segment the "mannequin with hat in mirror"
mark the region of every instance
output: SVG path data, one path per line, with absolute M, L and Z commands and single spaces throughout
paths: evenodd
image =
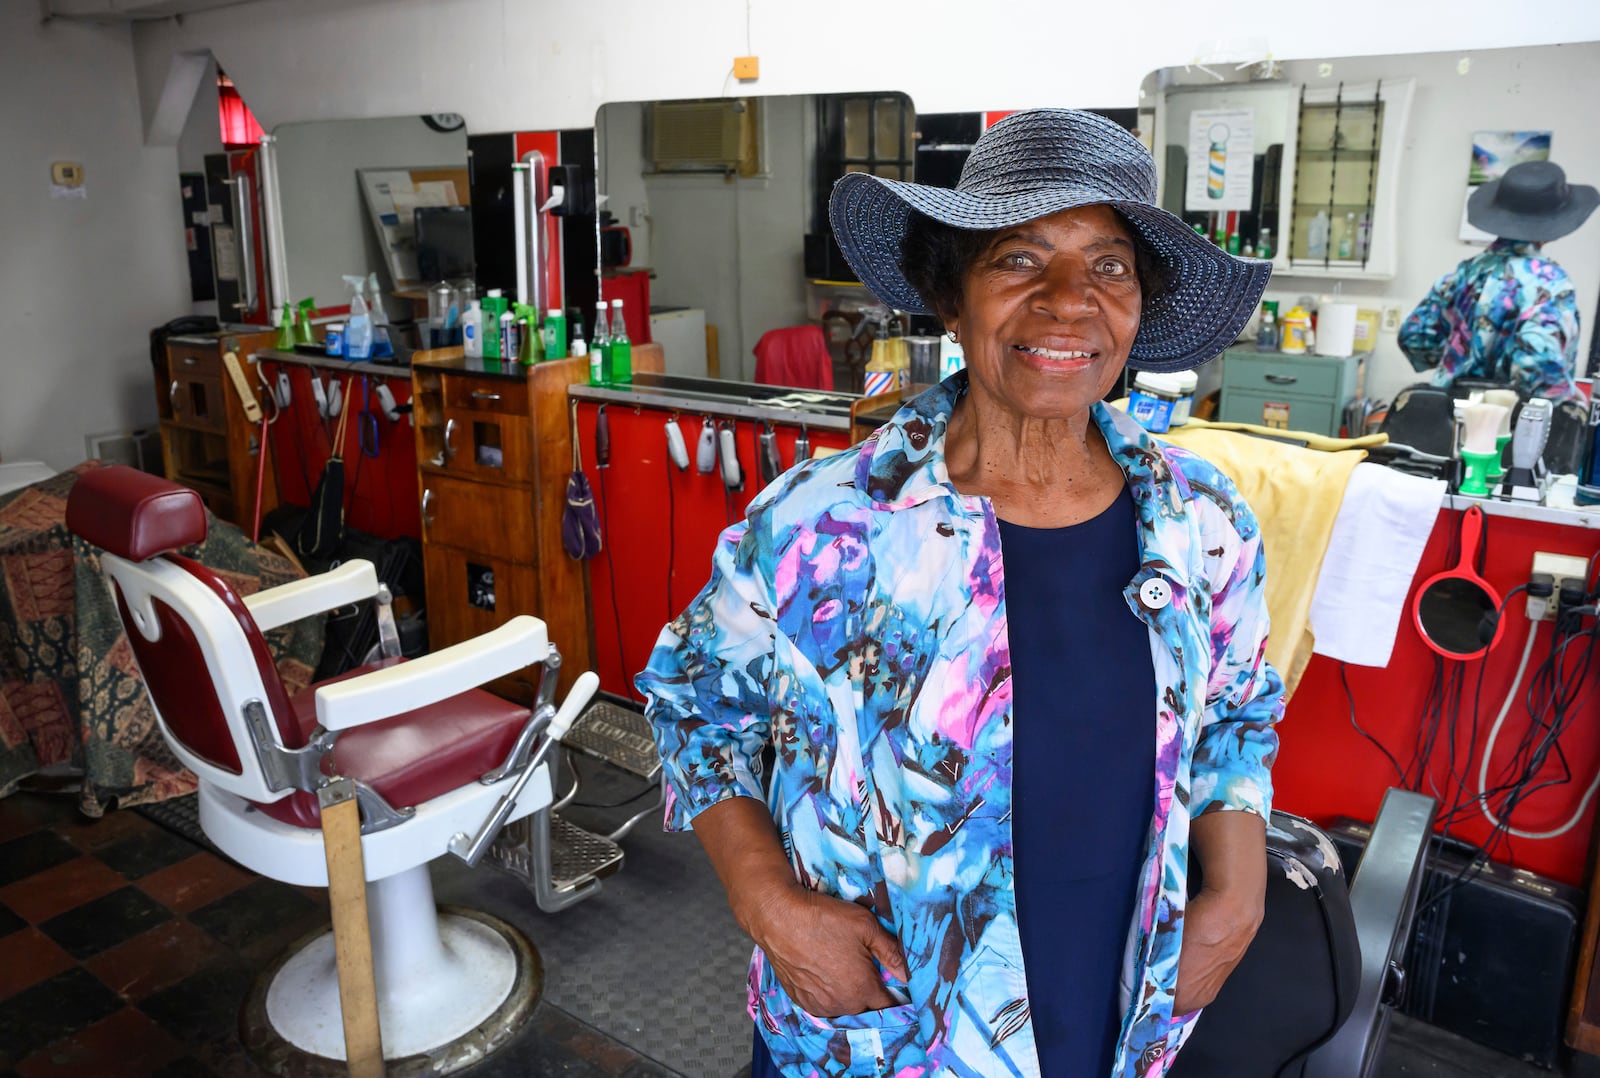
M 1568 183 L 1562 169 L 1551 161 L 1529 161 L 1511 167 L 1502 178 L 1479 186 L 1467 202 L 1469 223 L 1497 237 L 1487 248 L 1444 275 L 1406 319 L 1399 333 L 1399 345 L 1417 371 L 1433 369 L 1433 384 L 1446 387 L 1459 378 L 1487 379 L 1513 385 L 1523 396 L 1561 400 L 1579 396 L 1573 373 L 1580 334 L 1576 291 L 1564 270 L 1541 252 L 1543 244 L 1577 230 L 1600 203 L 1600 194 L 1594 186 Z

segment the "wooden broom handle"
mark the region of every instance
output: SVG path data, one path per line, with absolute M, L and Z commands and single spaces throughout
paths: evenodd
M 317 791 L 327 864 L 331 917 L 334 936 L 339 993 L 346 1047 L 346 1057 L 350 1078 L 384 1078 L 384 1064 L 378 1012 L 358 807 L 354 784 L 349 778 L 337 778 Z

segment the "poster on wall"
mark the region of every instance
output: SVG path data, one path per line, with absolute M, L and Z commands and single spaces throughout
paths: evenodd
M 1191 114 L 1185 196 L 1185 212 L 1238 211 L 1251 209 L 1253 191 L 1254 147 L 1254 111 L 1250 109 L 1198 110 Z
M 1551 131 L 1477 131 L 1473 136 L 1466 193 L 1463 201 L 1459 237 L 1461 241 L 1486 245 L 1496 238 L 1468 223 L 1466 203 L 1479 185 L 1498 179 L 1513 166 L 1528 161 L 1549 160 L 1552 135 Z

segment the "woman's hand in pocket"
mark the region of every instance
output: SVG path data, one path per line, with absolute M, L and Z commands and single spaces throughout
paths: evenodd
M 811 1015 L 827 1018 L 885 1009 L 899 1002 L 887 991 L 878 969 L 879 963 L 901 981 L 910 981 L 900 944 L 866 907 L 805 889 L 797 883 L 773 891 L 761 904 L 748 929 L 792 1001 Z

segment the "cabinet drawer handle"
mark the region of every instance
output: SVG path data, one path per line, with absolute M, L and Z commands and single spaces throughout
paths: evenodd
M 178 393 L 180 385 L 179 381 L 175 379 L 171 381 L 169 389 L 169 403 L 175 413 L 180 410 L 178 402 Z
M 447 459 L 453 458 L 455 451 L 453 444 L 453 435 L 456 424 L 455 419 L 448 419 L 445 426 L 443 438 L 444 446 L 444 454 Z
M 497 402 L 502 399 L 499 393 L 492 392 L 481 390 L 474 390 L 471 394 L 472 399 L 476 400 Z
M 431 527 L 434 521 L 434 519 L 430 512 L 430 507 L 434 498 L 433 492 L 429 489 L 425 488 L 422 495 L 421 508 L 421 514 L 422 522 L 425 527 Z
M 198 364 L 199 360 L 193 356 L 184 356 L 183 361 L 186 366 L 194 366 Z
M 1298 378 L 1294 376 L 1270 373 L 1268 373 L 1264 376 L 1266 381 L 1276 385 L 1292 385 L 1298 383 Z

